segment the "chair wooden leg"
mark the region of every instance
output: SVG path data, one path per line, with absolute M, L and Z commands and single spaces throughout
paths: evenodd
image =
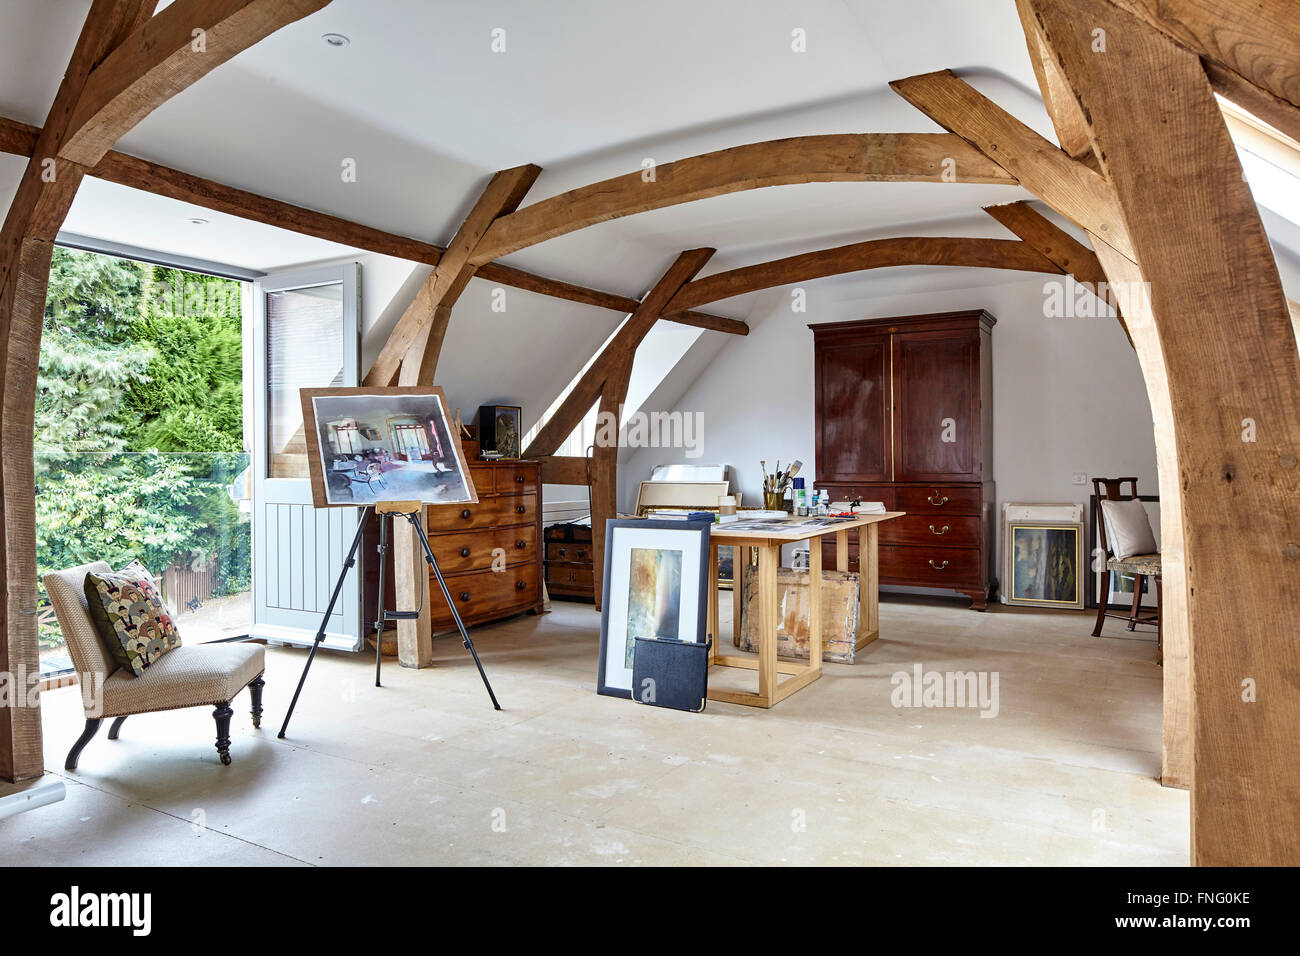
M 119 732 L 121 727 L 127 718 L 126 716 L 120 716 L 115 719 L 111 725 L 108 734 L 108 739 L 113 740 L 117 740 L 119 736 Z
M 1127 630 L 1134 631 L 1140 614 L 1142 587 L 1145 580 L 1145 575 L 1139 575 L 1135 574 L 1133 577 L 1133 598 L 1130 615 L 1127 624 Z
M 1162 579 L 1159 575 L 1154 580 L 1156 592 L 1156 609 L 1157 643 L 1156 661 L 1157 665 L 1163 665 L 1163 620 L 1162 597 Z
M 83 732 L 71 749 L 65 761 L 65 770 L 70 771 L 76 770 L 80 754 L 84 748 L 96 734 L 102 722 L 99 718 L 87 719 Z
M 1108 567 L 1101 574 L 1099 578 L 1098 613 L 1092 636 L 1096 637 L 1100 636 L 1105 619 L 1108 604 L 1111 576 L 1111 572 Z
M 232 762 L 229 752 L 230 742 L 229 732 L 231 719 L 234 710 L 226 703 L 216 707 L 213 714 L 216 725 L 217 733 L 216 746 L 222 763 L 227 766 Z
M 260 676 L 249 683 L 249 688 L 251 703 L 251 710 L 252 720 L 254 728 L 260 728 L 261 716 L 263 712 L 262 701 L 263 691 L 265 684 L 264 678 Z

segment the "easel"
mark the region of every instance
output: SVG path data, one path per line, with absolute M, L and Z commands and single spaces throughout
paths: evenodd
M 318 648 L 325 639 L 327 626 L 342 589 L 348 571 L 354 566 L 356 556 L 372 513 L 379 518 L 378 604 L 373 625 L 376 658 L 375 687 L 381 686 L 382 636 L 385 623 L 389 621 L 418 619 L 420 610 L 388 610 L 384 607 L 385 595 L 385 560 L 388 548 L 390 526 L 394 517 L 402 517 L 410 522 L 422 547 L 425 559 L 434 574 L 450 609 L 465 648 L 470 652 L 495 709 L 501 709 L 444 579 L 421 521 L 421 516 L 425 505 L 418 501 L 382 502 L 365 508 L 330 598 L 278 736 L 283 739 Z

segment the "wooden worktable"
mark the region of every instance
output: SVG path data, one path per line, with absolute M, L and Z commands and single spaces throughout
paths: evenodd
M 856 647 L 860 648 L 878 637 L 878 524 L 903 515 L 903 511 L 880 514 L 860 515 L 842 522 L 813 528 L 799 526 L 812 519 L 791 518 L 789 529 L 779 528 L 746 530 L 722 523 L 711 528 L 708 613 L 708 631 L 715 636 L 710 656 L 711 665 L 758 670 L 758 693 L 709 687 L 708 699 L 768 708 L 820 678 L 822 669 L 821 536 L 836 535 L 837 568 L 848 567 L 849 532 L 858 532 L 860 609 Z M 777 656 L 778 606 L 777 572 L 782 545 L 809 540 L 809 664 L 780 661 Z M 733 631 L 739 633 L 744 596 L 744 571 L 752 547 L 758 551 L 757 593 L 759 649 L 758 658 L 720 653 L 718 635 L 718 548 L 733 547 Z

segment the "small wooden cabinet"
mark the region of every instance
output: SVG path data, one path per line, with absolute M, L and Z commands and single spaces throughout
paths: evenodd
M 541 525 L 541 463 L 523 460 L 488 462 L 472 461 L 469 470 L 480 501 L 474 505 L 429 507 L 425 517 L 430 544 L 463 622 L 470 626 L 528 611 L 540 612 L 542 572 Z M 445 598 L 430 570 L 430 602 L 432 630 L 439 631 L 454 628 L 455 623 Z M 366 562 L 363 621 L 373 620 L 377 595 L 377 561 Z M 394 609 L 393 562 L 390 550 L 386 573 L 387 608 Z M 366 554 L 373 555 L 378 543 L 378 528 L 373 521 L 366 531 Z
M 594 564 L 592 530 L 591 525 L 569 522 L 551 525 L 544 530 L 547 590 L 552 598 L 594 601 Z
M 981 611 L 997 588 L 993 542 L 995 489 L 992 479 L 992 400 L 991 331 L 996 320 L 983 310 L 813 325 L 815 361 L 816 489 L 826 488 L 833 500 L 870 499 L 907 515 L 881 525 L 879 544 L 880 583 L 956 590 L 971 596 L 972 606 Z M 835 548 L 827 543 L 823 556 L 825 568 L 835 568 Z M 856 551 L 851 546 L 847 570 L 857 569 Z

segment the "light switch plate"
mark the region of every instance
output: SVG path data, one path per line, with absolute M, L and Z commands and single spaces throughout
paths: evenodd
M 1086 473 L 1074 473 L 1072 477 L 1072 483 L 1075 485 L 1085 485 L 1088 479 Z

